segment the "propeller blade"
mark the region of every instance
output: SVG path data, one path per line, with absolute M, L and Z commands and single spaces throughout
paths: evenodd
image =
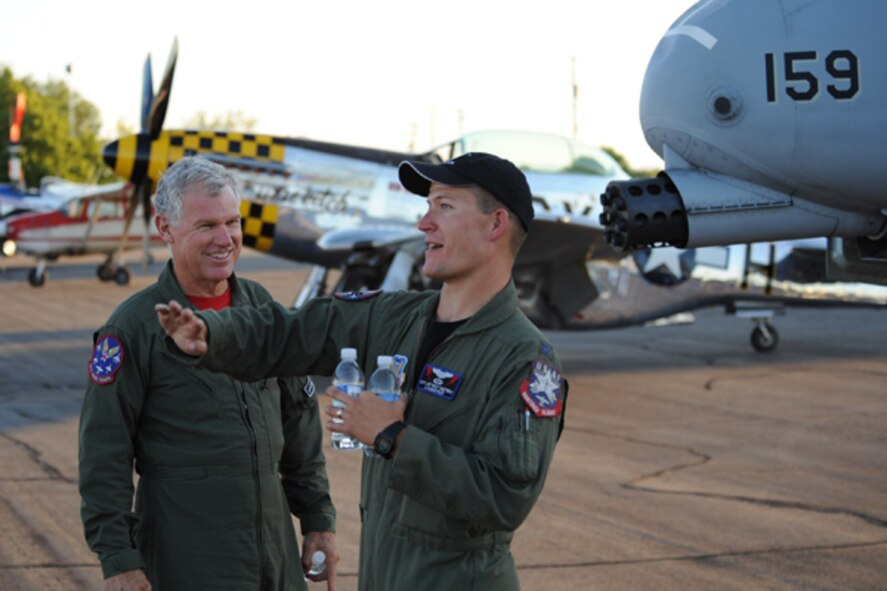
M 178 49 L 178 42 L 176 37 L 173 45 L 162 81 L 152 102 L 149 115 L 147 131 L 152 139 L 156 139 L 161 132 L 167 109 L 176 64 Z
M 151 56 L 149 53 L 144 64 L 143 75 L 143 82 L 141 106 L 141 132 L 146 132 L 148 128 L 149 116 L 154 97 Z
M 147 179 L 142 179 L 133 185 L 133 189 L 130 197 L 128 210 L 124 226 L 121 237 L 121 241 L 118 250 L 117 258 L 118 264 L 122 261 L 122 254 L 125 248 L 128 237 L 128 233 L 135 215 L 138 205 L 146 199 L 150 197 L 149 188 L 150 190 L 150 181 Z

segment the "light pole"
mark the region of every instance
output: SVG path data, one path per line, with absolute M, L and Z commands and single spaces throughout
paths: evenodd
M 75 136 L 74 103 L 73 90 L 73 66 L 69 62 L 65 67 L 68 77 L 69 82 L 68 87 L 68 107 L 69 129 L 69 135 L 72 140 Z

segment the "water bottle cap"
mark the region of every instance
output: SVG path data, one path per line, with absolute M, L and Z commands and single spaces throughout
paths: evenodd
M 355 348 L 346 347 L 341 349 L 341 359 L 357 359 L 357 352 Z
M 377 365 L 380 367 L 393 367 L 393 357 L 386 355 L 379 355 L 377 358 Z
M 323 564 L 325 561 L 325 553 L 321 550 L 316 550 L 312 555 L 312 562 L 315 564 Z

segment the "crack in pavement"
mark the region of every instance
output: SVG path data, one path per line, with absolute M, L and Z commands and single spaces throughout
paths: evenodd
M 0 432 L 0 437 L 4 438 L 25 450 L 27 456 L 45 472 L 49 480 L 57 480 L 76 485 L 76 480 L 65 476 L 53 465 L 41 459 L 42 452 L 29 444 L 10 435 L 8 433 Z
M 692 448 L 643 440 L 627 436 L 610 434 L 591 429 L 572 429 L 574 430 L 642 445 L 677 450 L 695 456 L 695 460 L 672 465 L 646 474 L 619 484 L 624 489 L 656 494 L 691 496 L 732 501 L 776 508 L 784 508 L 824 514 L 843 515 L 861 520 L 877 527 L 887 528 L 887 520 L 861 511 L 840 507 L 823 506 L 795 501 L 761 498 L 742 495 L 734 495 L 688 490 L 663 490 L 637 485 L 642 481 L 651 479 L 704 464 L 711 460 L 711 456 Z

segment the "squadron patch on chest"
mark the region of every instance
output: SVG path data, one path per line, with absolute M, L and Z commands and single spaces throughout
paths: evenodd
M 117 337 L 110 335 L 101 335 L 96 341 L 91 359 L 88 364 L 88 373 L 92 382 L 98 385 L 105 385 L 113 383 L 115 379 L 115 375 L 122 365 L 125 352 L 122 344 Z
M 456 372 L 430 364 L 426 364 L 423 369 L 419 380 L 417 384 L 417 389 L 447 400 L 454 400 L 458 390 L 462 383 L 462 375 Z
M 558 416 L 562 413 L 563 403 L 564 378 L 556 369 L 543 360 L 538 359 L 531 362 L 531 372 L 529 378 L 521 383 L 520 390 L 521 395 L 527 407 L 538 417 L 550 418 Z
M 337 292 L 333 295 L 336 299 L 344 301 L 361 301 L 373 298 L 380 294 L 382 290 L 378 289 L 376 290 L 341 292 Z

